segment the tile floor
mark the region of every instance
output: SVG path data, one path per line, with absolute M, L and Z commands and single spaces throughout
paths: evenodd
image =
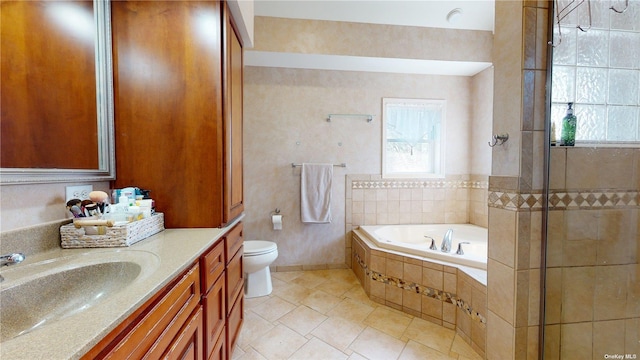
M 453 331 L 369 300 L 361 286 L 350 269 L 280 272 L 272 272 L 273 292 L 268 296 L 245 300 L 245 321 L 232 360 L 266 359 L 319 359 L 323 360 L 338 359 L 380 359 L 384 360 L 399 359 L 446 359 L 469 360 L 482 359 Z

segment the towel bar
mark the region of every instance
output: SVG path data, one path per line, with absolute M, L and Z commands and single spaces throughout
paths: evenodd
M 333 164 L 334 167 L 341 167 L 345 168 L 347 167 L 346 163 L 342 163 L 340 164 Z M 292 167 L 299 167 L 303 165 L 301 164 L 291 163 Z

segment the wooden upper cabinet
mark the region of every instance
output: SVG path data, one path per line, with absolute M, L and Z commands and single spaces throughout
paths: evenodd
M 224 103 L 223 107 L 225 140 L 224 175 L 224 222 L 229 223 L 244 211 L 243 194 L 243 63 L 243 50 L 236 26 L 230 14 L 227 3 L 225 1 L 223 15 L 224 19 L 223 36 L 225 40 L 223 46 L 223 77 Z
M 113 1 L 112 6 L 112 28 L 113 36 L 116 157 L 116 179 L 112 185 L 117 188 L 136 186 L 150 190 L 158 211 L 165 213 L 165 227 L 170 228 L 221 227 L 242 213 L 242 50 L 238 42 L 232 46 L 227 58 L 223 56 L 223 44 L 227 43 L 224 32 L 230 19 L 223 17 L 224 2 L 212 1 Z

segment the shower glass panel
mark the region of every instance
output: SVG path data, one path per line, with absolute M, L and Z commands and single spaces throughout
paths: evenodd
M 578 124 L 575 147 L 552 146 L 548 142 L 548 208 L 546 212 L 546 239 L 545 243 L 543 359 L 640 359 L 640 207 L 640 45 L 640 1 L 631 1 L 624 13 L 613 12 L 610 7 L 624 7 L 625 1 L 586 1 L 561 23 L 562 41 L 555 39 L 552 51 L 551 82 L 548 109 L 549 129 L 554 122 L 558 139 L 566 102 L 574 102 Z M 584 22 L 590 6 L 591 26 L 587 32 L 576 29 L 576 24 Z M 557 38 L 559 25 L 554 23 L 554 33 Z

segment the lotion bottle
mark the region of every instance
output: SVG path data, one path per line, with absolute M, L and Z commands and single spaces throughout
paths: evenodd
M 569 102 L 567 112 L 565 116 L 562 120 L 561 136 L 560 143 L 561 146 L 575 146 L 575 136 L 577 120 L 576 116 L 573 113 L 573 108 L 572 110 L 573 102 Z

